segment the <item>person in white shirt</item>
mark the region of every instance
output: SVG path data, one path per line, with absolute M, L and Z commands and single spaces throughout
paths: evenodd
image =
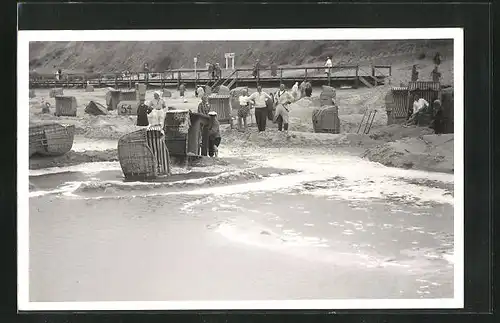
M 412 124 L 420 111 L 428 107 L 429 105 L 429 103 L 423 98 L 419 98 L 418 96 L 414 96 L 413 108 L 411 112 L 412 112 L 407 122 L 407 124 Z
M 257 92 L 253 93 L 248 99 L 253 102 L 255 110 L 255 117 L 259 132 L 265 131 L 268 112 L 267 114 L 267 107 L 266 100 L 272 100 L 272 97 L 268 94 L 266 92 L 262 91 L 262 87 L 259 85 L 257 88 Z
M 325 64 L 325 72 L 326 74 L 330 74 L 331 69 L 333 65 L 330 57 L 327 57 L 327 60 Z
M 152 110 L 150 114 L 148 115 L 149 127 L 156 129 L 163 132 L 163 129 L 165 117 L 165 110 L 166 106 L 164 101 L 161 97 L 161 93 L 158 91 L 154 93 L 154 99 L 150 103 L 150 107 Z
M 238 127 L 240 131 L 245 131 L 247 128 L 247 118 L 249 114 L 250 110 L 250 98 L 249 98 L 247 90 L 243 90 L 241 96 L 239 96 L 239 107 L 237 117 L 238 115 Z
M 196 91 L 197 96 L 200 100 L 205 94 L 205 92 L 203 87 L 201 86 L 199 86 Z
M 277 103 L 276 110 L 275 118 L 278 124 L 278 130 L 282 132 L 282 129 L 286 131 L 288 130 L 289 120 L 289 107 L 290 103 L 294 101 L 293 97 L 290 93 L 286 91 L 284 84 L 280 84 L 280 89 L 275 95 L 275 102 Z
M 299 94 L 299 87 L 298 82 L 295 82 L 295 83 L 292 88 L 292 93 L 294 101 L 295 101 L 299 99 L 300 92 Z

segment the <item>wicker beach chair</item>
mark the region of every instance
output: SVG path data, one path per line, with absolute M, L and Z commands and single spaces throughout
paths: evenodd
M 43 156 L 60 156 L 65 154 L 71 150 L 73 144 L 75 131 L 75 125 L 63 125 L 56 123 L 48 123 L 50 124 L 32 125 L 29 129 L 29 155 L 30 157 L 36 154 Z
M 166 176 L 170 175 L 170 159 L 169 152 L 165 143 L 163 134 L 161 133 L 161 129 L 154 129 L 142 129 L 125 135 L 120 138 L 118 144 L 118 155 L 120 164 L 123 172 L 126 179 L 137 179 L 141 180 L 148 179 L 154 179 L 160 176 Z

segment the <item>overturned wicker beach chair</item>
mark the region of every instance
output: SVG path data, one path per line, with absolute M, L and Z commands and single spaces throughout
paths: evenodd
M 170 159 L 169 152 L 165 143 L 163 135 L 160 128 L 151 128 L 149 129 L 141 129 L 125 135 L 120 138 L 118 142 L 118 155 L 120 164 L 123 172 L 126 179 L 131 180 L 147 180 L 170 175 Z
M 73 144 L 75 131 L 75 125 L 63 125 L 56 123 L 46 123 L 48 124 L 31 125 L 29 128 L 29 155 L 30 157 L 36 154 L 43 156 L 60 156 L 65 154 L 71 150 Z

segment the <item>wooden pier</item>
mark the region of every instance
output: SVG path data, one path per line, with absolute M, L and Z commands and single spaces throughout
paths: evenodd
M 159 72 L 106 73 L 98 73 L 62 74 L 62 80 L 56 80 L 55 75 L 30 73 L 30 88 L 52 88 L 56 87 L 71 88 L 84 88 L 88 84 L 98 88 L 106 87 L 121 88 L 133 88 L 136 83 L 145 83 L 150 88 L 161 88 L 176 87 L 182 82 L 188 87 L 193 88 L 200 85 L 209 85 L 213 87 L 223 85 L 233 88 L 240 86 L 246 86 L 255 87 L 258 83 L 264 87 L 276 87 L 282 82 L 289 88 L 296 82 L 309 81 L 313 86 L 330 85 L 335 87 L 348 86 L 355 88 L 360 87 L 371 87 L 384 84 L 391 75 L 391 65 L 377 65 L 360 67 L 359 65 L 340 65 L 330 68 L 328 73 L 326 68 L 317 66 L 307 67 L 293 67 L 261 68 L 257 76 L 253 76 L 253 69 L 243 68 L 232 70 L 223 70 L 220 79 L 212 79 L 207 69 L 198 70 L 190 69 L 178 69 Z

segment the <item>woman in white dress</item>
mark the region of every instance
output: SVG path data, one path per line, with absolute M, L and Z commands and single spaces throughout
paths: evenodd
M 161 98 L 161 94 L 158 90 L 154 94 L 154 99 L 150 103 L 150 107 L 152 110 L 148 117 L 149 124 L 149 128 L 163 132 L 164 122 L 166 114 L 165 110 L 166 106 L 165 101 Z

